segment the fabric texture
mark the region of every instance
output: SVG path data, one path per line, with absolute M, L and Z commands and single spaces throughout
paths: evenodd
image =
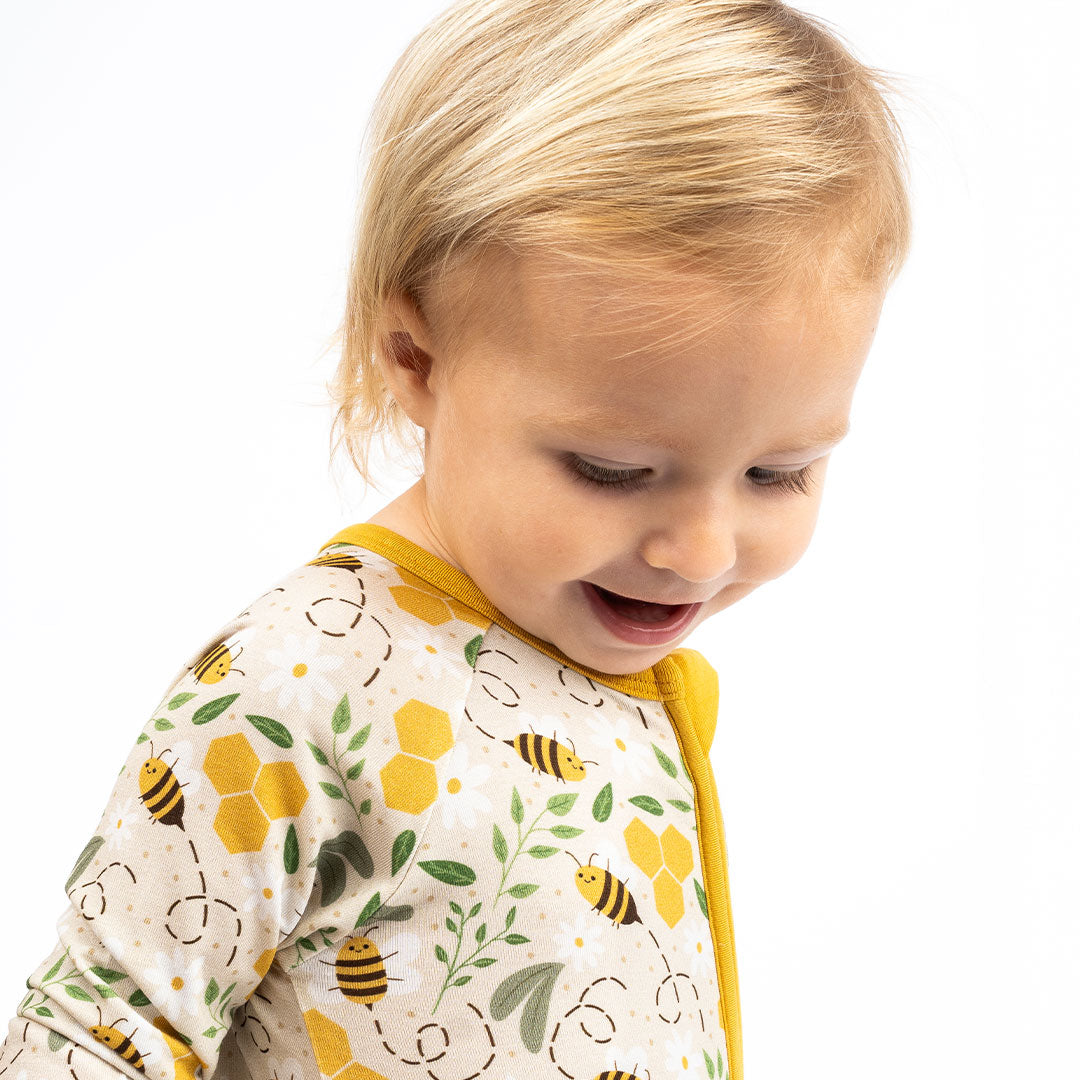
M 71 872 L 56 945 L 32 974 L 0 1050 L 0 1078 L 227 1078 L 231 1080 L 463 1080 L 742 1078 L 739 1001 L 723 828 L 708 756 L 718 715 L 718 675 L 698 651 L 678 648 L 646 671 L 620 677 L 585 668 L 505 618 L 461 571 L 391 530 L 367 523 L 346 528 L 199 646 L 177 673 L 132 747 L 99 822 Z

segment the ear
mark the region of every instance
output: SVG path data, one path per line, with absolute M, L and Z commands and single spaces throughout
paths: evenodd
M 397 290 L 387 297 L 377 323 L 374 344 L 375 357 L 387 386 L 404 412 L 420 427 L 429 429 L 434 407 L 432 377 L 437 360 L 437 348 L 429 325 L 419 305 L 413 297 L 404 291 Z

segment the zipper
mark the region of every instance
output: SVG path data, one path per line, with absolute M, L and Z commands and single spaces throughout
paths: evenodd
M 678 698 L 664 700 L 663 704 L 671 720 L 678 744 L 689 769 L 695 792 L 695 815 L 698 827 L 700 860 L 709 914 L 709 921 L 720 986 L 720 1006 L 728 1057 L 730 1080 L 742 1080 L 741 1014 L 723 825 L 710 763 L 701 750 L 684 695 L 681 672 L 672 660 L 671 665 L 678 672 L 679 688 Z M 712 857 L 713 852 L 719 852 L 719 858 Z

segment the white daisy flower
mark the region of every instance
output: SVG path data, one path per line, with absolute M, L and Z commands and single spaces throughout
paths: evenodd
M 101 834 L 105 837 L 107 850 L 113 850 L 123 848 L 130 840 L 132 820 L 135 813 L 135 801 L 130 798 L 121 803 L 114 803 L 105 813 L 101 827 Z
M 682 952 L 686 956 L 691 975 L 706 975 L 715 970 L 714 957 L 709 924 L 702 919 L 690 917 L 682 920 L 683 944 Z M 696 896 L 693 902 L 696 906 Z
M 286 633 L 283 648 L 266 651 L 266 659 L 277 668 L 265 677 L 258 688 L 263 692 L 278 689 L 277 707 L 282 708 L 289 706 L 295 698 L 304 711 L 310 711 L 314 693 L 327 701 L 337 702 L 341 696 L 324 673 L 339 668 L 344 662 L 343 657 L 331 654 L 320 655 L 320 636 L 316 633 L 309 634 L 303 642 L 297 634 Z
M 577 915 L 573 924 L 560 920 L 560 931 L 552 934 L 557 957 L 572 961 L 575 971 L 580 973 L 586 967 L 593 968 L 597 967 L 597 959 L 604 951 L 601 942 L 602 927 L 599 920 L 602 916 L 582 912 Z
M 394 646 L 410 658 L 413 667 L 422 674 L 436 679 L 461 672 L 469 666 L 462 650 L 448 649 L 441 649 L 431 642 L 429 636 L 415 631 L 406 631 L 397 635 L 394 640 Z
M 482 789 L 493 771 L 488 765 L 478 764 L 470 767 L 468 745 L 460 743 L 450 749 L 445 768 L 446 779 L 441 800 L 443 826 L 450 830 L 460 822 L 468 829 L 476 828 L 478 811 L 489 816 L 492 810 L 492 803 Z
M 202 972 L 204 957 L 198 956 L 189 960 L 182 947 L 176 946 L 170 958 L 165 952 L 155 952 L 155 965 L 144 972 L 144 979 L 153 989 L 153 1002 L 174 1026 L 181 1027 L 184 1013 L 196 1018 L 201 1017 L 206 983 Z
M 704 1069 L 704 1061 L 700 1050 L 696 1048 L 692 1033 L 681 1034 L 673 1030 L 672 1037 L 665 1039 L 666 1071 L 668 1076 L 697 1077 Z
M 280 904 L 283 888 L 283 876 L 272 863 L 252 866 L 252 873 L 242 876 L 242 886 L 249 891 L 243 906 L 245 912 L 256 910 L 259 915 L 276 922 L 280 914 Z
M 606 759 L 611 772 L 620 777 L 627 773 L 634 780 L 654 775 L 656 764 L 655 756 L 636 718 L 637 727 L 633 729 L 627 717 L 621 714 L 612 720 L 596 712 L 593 716 L 586 714 L 585 720 L 590 730 L 590 742 Z M 585 757 L 597 757 L 597 754 L 586 754 Z

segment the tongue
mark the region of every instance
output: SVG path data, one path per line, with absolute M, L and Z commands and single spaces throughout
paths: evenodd
M 644 623 L 656 623 L 668 618 L 674 609 L 673 605 L 667 605 L 636 600 L 620 596 L 605 590 L 599 590 L 600 594 L 607 603 L 629 619 Z

